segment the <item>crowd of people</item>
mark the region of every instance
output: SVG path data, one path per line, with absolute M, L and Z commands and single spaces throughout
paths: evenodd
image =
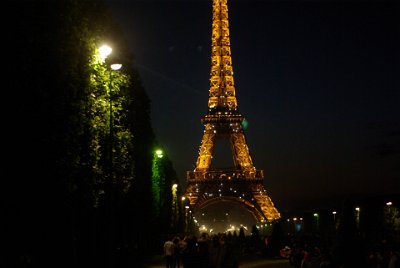
M 333 268 L 334 266 L 332 262 L 332 257 L 328 253 L 323 251 L 317 246 L 312 246 L 307 244 L 303 246 L 296 245 L 293 249 L 288 250 L 286 258 L 288 258 L 290 263 L 292 267 L 301 268 Z M 281 255 L 283 258 L 282 252 Z
M 368 261 L 367 259 L 368 268 L 400 268 L 400 253 L 396 248 L 390 247 L 380 247 L 382 248 L 371 250 L 369 250 L 368 255 Z
M 182 237 L 176 236 L 168 238 L 164 245 L 164 255 L 166 264 L 166 268 L 188 268 L 186 267 L 195 268 L 238 268 L 238 263 L 233 245 L 228 241 L 226 234 L 221 233 L 209 236 L 207 233 L 203 233 L 199 238 L 193 235 Z
M 223 233 L 212 235 L 204 233 L 198 237 L 191 235 L 182 237 L 178 236 L 171 236 L 164 242 L 164 255 L 166 268 L 237 268 L 239 262 L 238 258 L 245 252 L 246 247 L 242 248 L 229 237 L 229 235 Z M 291 267 L 298 268 L 331 268 L 354 267 L 377 268 L 400 268 L 400 254 L 397 247 L 383 244 L 378 244 L 374 250 L 369 250 L 361 255 L 357 255 L 358 250 L 353 248 L 354 252 L 348 252 L 344 255 L 340 255 L 334 256 L 331 248 L 322 247 L 318 243 L 295 243 L 290 246 L 286 246 L 279 251 L 279 257 L 287 260 Z M 278 255 L 269 255 L 265 251 L 263 256 L 276 258 Z M 261 247 L 259 253 L 263 252 Z
M 287 246 L 280 251 L 280 256 L 289 260 L 292 267 L 299 268 L 335 268 L 348 267 L 348 265 L 343 265 L 336 263 L 331 253 L 325 250 L 321 250 L 318 246 L 313 246 L 305 244 L 304 246 L 296 245 L 292 248 Z M 379 268 L 400 268 L 400 253 L 395 248 L 391 247 L 386 248 L 381 246 L 380 248 L 373 250 L 369 250 L 366 256 L 357 265 L 357 261 L 353 267 Z M 352 253 L 349 251 L 348 257 L 352 260 Z

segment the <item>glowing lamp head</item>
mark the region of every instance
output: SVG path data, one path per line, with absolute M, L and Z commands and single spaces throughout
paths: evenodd
M 163 156 L 163 151 L 161 150 L 156 150 L 156 154 L 158 158 L 162 158 Z
M 99 52 L 104 58 L 111 54 L 112 52 L 112 48 L 106 45 L 104 45 L 99 48 Z
M 122 64 L 116 63 L 112 64 L 110 65 L 112 66 L 110 66 L 112 70 L 119 70 L 122 66 Z

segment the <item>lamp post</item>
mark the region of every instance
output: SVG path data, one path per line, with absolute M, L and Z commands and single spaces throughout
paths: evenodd
M 185 205 L 185 231 L 186 233 L 189 232 L 189 210 L 190 212 L 189 207 L 190 209 L 189 205 Z
M 175 228 L 177 227 L 178 217 L 178 184 L 174 183 L 172 186 L 171 190 L 172 192 L 172 219 L 171 226 Z
M 314 213 L 313 215 L 315 219 L 316 223 L 316 230 L 318 233 L 319 229 L 319 213 Z
M 358 226 L 359 228 L 360 220 L 360 207 L 355 207 L 356 215 L 357 228 Z
M 110 249 L 109 263 L 110 267 L 113 267 L 114 263 L 114 227 L 115 224 L 114 221 L 114 192 L 115 191 L 113 183 L 113 158 L 112 154 L 113 142 L 113 129 L 112 94 L 112 72 L 119 70 L 122 66 L 122 64 L 116 63 L 112 63 L 106 61 L 109 69 L 109 84 L 108 88 L 109 102 L 109 177 L 107 185 L 108 195 L 109 199 L 107 203 L 106 208 L 109 219 L 109 229 L 110 227 L 109 236 L 109 251 Z M 100 55 L 101 55 L 105 61 L 112 52 L 112 48 L 104 44 L 103 46 L 99 48 Z
M 390 212 L 390 210 L 393 203 L 390 201 L 386 203 L 386 205 L 388 208 L 389 214 Z
M 112 178 L 113 156 L 112 154 L 113 142 L 113 125 L 112 100 L 112 75 L 113 71 L 115 71 L 119 70 L 122 66 L 122 64 L 116 63 L 112 63 L 114 64 L 110 64 L 110 68 L 109 87 L 109 131 L 110 153 L 109 158 L 110 156 L 110 178 Z
M 156 212 L 159 215 L 163 200 L 163 197 L 165 197 L 165 191 L 163 187 L 162 186 L 163 165 L 162 161 L 163 155 L 163 150 L 159 149 L 155 149 L 152 162 L 152 183 L 153 199 Z
M 123 64 L 112 62 L 109 66 L 109 84 L 108 88 L 109 100 L 109 150 L 110 176 L 110 180 L 112 180 L 112 170 L 113 162 L 112 157 L 113 129 L 112 102 L 112 72 L 121 69 L 122 65 Z M 103 45 L 98 49 L 101 56 L 102 56 L 105 61 L 112 52 L 112 48 L 107 45 Z
M 187 197 L 183 196 L 181 197 L 181 201 L 179 205 L 179 227 L 180 231 L 184 232 L 186 230 L 185 223 L 185 206 L 186 198 Z

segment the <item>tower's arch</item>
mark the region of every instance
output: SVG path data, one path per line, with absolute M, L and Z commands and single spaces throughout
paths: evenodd
M 201 211 L 212 205 L 221 203 L 225 202 L 239 205 L 240 206 L 251 214 L 257 223 L 261 223 L 265 221 L 264 215 L 263 215 L 262 211 L 253 204 L 241 198 L 230 196 L 226 196 L 222 197 L 217 197 L 206 199 L 199 203 L 197 203 L 195 208 L 192 208 L 196 211 Z

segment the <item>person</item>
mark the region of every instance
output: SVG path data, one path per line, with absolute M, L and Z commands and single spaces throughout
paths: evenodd
M 209 243 L 208 234 L 203 232 L 198 240 L 198 252 L 199 262 L 200 267 L 209 267 Z
M 321 255 L 320 268 L 329 268 L 333 267 L 332 260 L 332 256 L 327 252 L 323 252 Z
M 320 266 L 320 257 L 321 257 L 319 248 L 315 246 L 307 246 L 306 244 L 305 249 L 305 251 L 303 260 L 302 261 L 301 268 L 315 268 Z
M 399 252 L 398 252 L 394 250 L 390 250 L 390 257 L 388 265 L 388 268 L 400 268 L 400 257 Z
M 303 248 L 299 245 L 295 244 L 297 245 L 294 245 L 294 250 L 291 251 L 291 254 L 289 258 L 289 261 L 291 265 L 297 268 L 300 268 L 302 263 L 302 261 L 304 257 L 304 253 Z
M 185 236 L 184 237 L 180 239 L 178 243 L 179 259 L 179 266 L 185 267 L 184 266 L 185 258 L 185 254 L 187 247 L 187 242 L 188 238 L 189 237 Z
M 212 268 L 217 268 L 221 267 L 222 257 L 221 259 L 220 253 L 220 249 L 219 236 L 217 235 L 213 235 L 212 237 L 210 246 L 209 251 L 209 267 Z
M 164 255 L 166 263 L 166 268 L 175 268 L 175 262 L 174 258 L 175 250 L 175 245 L 173 241 L 172 242 L 172 237 L 169 237 L 165 243 L 164 244 Z
M 198 252 L 198 244 L 197 237 L 194 235 L 190 235 L 192 236 L 188 236 L 185 238 L 186 246 L 181 256 L 182 258 L 182 263 L 184 268 L 201 268 L 200 265 L 199 257 Z
M 219 244 L 220 242 L 220 246 L 222 259 L 221 267 L 226 268 L 238 268 L 238 262 L 235 255 L 233 246 L 225 234 L 221 234 Z
M 181 240 L 179 236 L 176 236 L 173 240 L 174 246 L 175 244 L 174 252 L 175 266 L 176 268 L 180 268 L 181 264 L 181 255 L 180 246 Z

